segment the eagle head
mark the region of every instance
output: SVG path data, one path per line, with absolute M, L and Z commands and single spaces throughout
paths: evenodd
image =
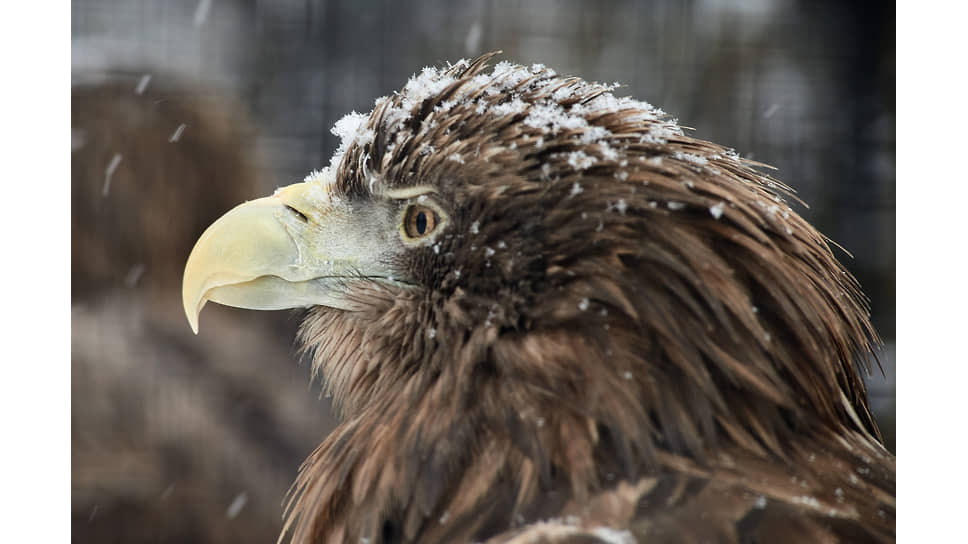
M 876 445 L 877 431 L 855 361 L 866 361 L 876 340 L 859 287 L 836 260 L 823 236 L 788 206 L 789 189 L 731 150 L 687 135 L 661 111 L 641 101 L 614 96 L 614 87 L 558 75 L 540 64 L 527 67 L 501 62 L 489 70 L 487 56 L 438 69 L 426 68 L 392 96 L 377 99 L 371 113 L 346 115 L 332 130 L 343 140 L 328 166 L 270 196 L 242 204 L 218 220 L 199 239 L 185 269 L 183 303 L 193 330 L 205 301 L 256 309 L 309 308 L 298 335 L 346 420 L 307 461 L 295 486 L 289 523 L 296 540 L 444 541 L 487 538 L 552 517 L 599 494 L 690 466 L 703 475 L 731 458 L 788 467 L 809 445 L 841 437 Z

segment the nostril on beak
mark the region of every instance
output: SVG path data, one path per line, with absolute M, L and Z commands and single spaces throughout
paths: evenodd
M 308 222 L 308 217 L 304 214 L 295 208 L 287 204 L 285 207 L 290 211 L 297 215 L 303 222 Z

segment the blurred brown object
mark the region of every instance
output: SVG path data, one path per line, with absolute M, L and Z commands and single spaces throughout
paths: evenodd
M 147 76 L 135 82 L 116 82 L 72 89 L 72 299 L 76 301 L 99 296 L 104 290 L 135 283 L 143 290 L 180 291 L 181 270 L 198 234 L 207 226 L 204 218 L 215 218 L 241 201 L 259 193 L 260 163 L 251 150 L 254 133 L 243 114 L 223 97 L 207 96 L 204 92 L 161 87 Z
M 205 227 L 234 205 L 263 192 L 257 181 L 265 174 L 252 146 L 253 134 L 245 115 L 224 98 L 200 89 L 164 84 L 172 79 L 158 75 L 148 81 L 135 75 L 104 84 L 72 88 L 72 418 L 72 541 L 81 542 L 272 542 L 281 529 L 281 503 L 301 461 L 332 427 L 328 406 L 308 386 L 308 369 L 294 365 L 291 343 L 296 323 L 284 315 L 270 315 L 271 323 L 221 307 L 206 316 L 204 337 L 192 335 L 180 304 L 181 271 L 193 244 Z

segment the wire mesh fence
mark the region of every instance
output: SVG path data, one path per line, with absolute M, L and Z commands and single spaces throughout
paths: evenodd
M 326 164 L 339 142 L 329 129 L 346 112 L 371 110 L 375 98 L 392 93 L 420 68 L 501 49 L 503 58 L 524 64 L 542 63 L 564 74 L 623 85 L 617 93 L 643 99 L 665 110 L 700 137 L 728 145 L 743 155 L 777 167 L 776 176 L 795 189 L 809 208 L 797 210 L 852 255 L 838 255 L 870 296 L 873 321 L 884 338 L 894 338 L 895 242 L 894 3 L 775 0 L 631 1 L 534 0 L 530 1 L 254 0 L 72 0 L 72 198 L 89 208 L 90 214 L 73 213 L 72 228 L 101 242 L 74 256 L 74 269 L 84 260 L 114 263 L 107 272 L 95 266 L 74 277 L 74 379 L 72 409 L 74 538 L 112 540 L 111 516 L 168 507 L 182 484 L 212 468 L 199 465 L 200 452 L 187 446 L 203 431 L 171 432 L 148 449 L 167 453 L 154 461 L 120 423 L 104 421 L 87 401 L 93 395 L 116 399 L 112 409 L 149 410 L 119 392 L 134 375 L 132 368 L 108 367 L 96 356 L 128 345 L 130 323 L 142 320 L 160 350 L 174 351 L 188 366 L 169 368 L 159 361 L 153 370 L 175 387 L 193 391 L 197 409 L 215 414 L 209 424 L 224 428 L 224 440 L 251 457 L 237 466 L 258 466 L 264 480 L 232 483 L 217 475 L 217 493 L 187 492 L 182 501 L 211 501 L 182 529 L 156 538 L 182 541 L 233 538 L 265 540 L 276 535 L 284 484 L 331 423 L 307 385 L 308 370 L 292 365 L 293 351 L 283 346 L 264 356 L 293 367 L 272 396 L 240 384 L 234 403 L 209 405 L 196 377 L 222 375 L 213 359 L 227 348 L 211 345 L 204 354 L 186 354 L 174 321 L 181 318 L 176 289 L 174 310 L 158 302 L 179 279 L 153 265 L 151 256 L 133 250 L 118 254 L 121 241 L 103 233 L 118 226 L 100 212 L 108 204 L 166 210 L 144 237 L 174 232 L 165 226 L 183 220 L 183 208 L 169 193 L 125 190 L 139 171 L 172 169 L 172 158 L 152 157 L 154 146 L 132 146 L 149 132 L 164 132 L 159 146 L 191 143 L 205 125 L 232 135 L 220 144 L 240 148 L 258 175 L 243 181 L 230 172 L 226 156 L 207 150 L 195 161 L 208 164 L 207 179 L 222 178 L 250 199 L 303 178 L 308 172 Z M 870 382 L 871 400 L 893 449 L 894 391 L 893 348 L 884 353 L 886 379 L 877 372 Z M 121 112 L 92 114 L 95 102 L 78 99 L 81 90 L 108 87 L 104 104 L 120 104 L 122 94 L 144 98 Z M 155 119 L 144 113 L 162 102 L 189 102 L 214 116 Z M 304 441 L 284 436 L 281 451 L 265 444 L 274 423 L 318 430 Z M 292 317 L 253 318 L 289 343 L 297 320 Z M 123 463 L 143 467 L 141 486 L 106 486 L 101 473 L 124 480 Z M 92 451 L 124 451 L 126 456 L 107 468 L 86 465 Z M 170 194 L 207 181 L 200 169 L 171 182 Z M 141 126 L 122 142 L 105 135 L 137 118 Z M 271 500 L 254 499 L 244 485 L 265 485 L 279 495 Z M 231 204 L 213 199 L 197 217 L 218 216 Z M 182 265 L 188 250 L 173 242 L 167 256 Z M 137 318 L 117 321 L 118 308 L 138 308 Z M 235 533 L 224 527 L 249 519 L 251 529 Z M 238 416 L 238 410 L 262 418 L 260 425 Z M 100 344 L 77 338 L 82 330 L 98 337 Z M 152 540 L 151 535 L 127 533 L 125 540 Z M 169 406 L 162 397 L 147 395 L 158 407 Z M 178 427 L 183 419 L 154 423 Z M 107 375 L 116 376 L 114 388 L 105 385 Z M 145 391 L 157 387 L 141 378 Z M 227 321 L 237 316 L 221 309 Z

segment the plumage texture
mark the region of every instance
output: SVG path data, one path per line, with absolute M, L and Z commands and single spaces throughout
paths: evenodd
M 332 162 L 335 197 L 365 201 L 378 189 L 432 184 L 452 221 L 434 246 L 418 247 L 400 257 L 416 287 L 399 289 L 361 280 L 353 284 L 356 312 L 314 307 L 301 327 L 300 338 L 344 413 L 345 420 L 306 461 L 293 488 L 287 527 L 294 541 L 345 542 L 773 542 L 890 541 L 894 534 L 894 458 L 880 444 L 856 362 L 868 369 L 876 338 L 860 288 L 833 256 L 826 239 L 787 205 L 788 189 L 727 148 L 689 136 L 645 102 L 613 97 L 611 87 L 559 76 L 542 66 L 522 67 L 503 62 L 487 70 L 489 55 L 440 70 L 426 68 L 393 97 L 378 99 L 372 114 L 349 116 L 336 126 L 344 141 Z

